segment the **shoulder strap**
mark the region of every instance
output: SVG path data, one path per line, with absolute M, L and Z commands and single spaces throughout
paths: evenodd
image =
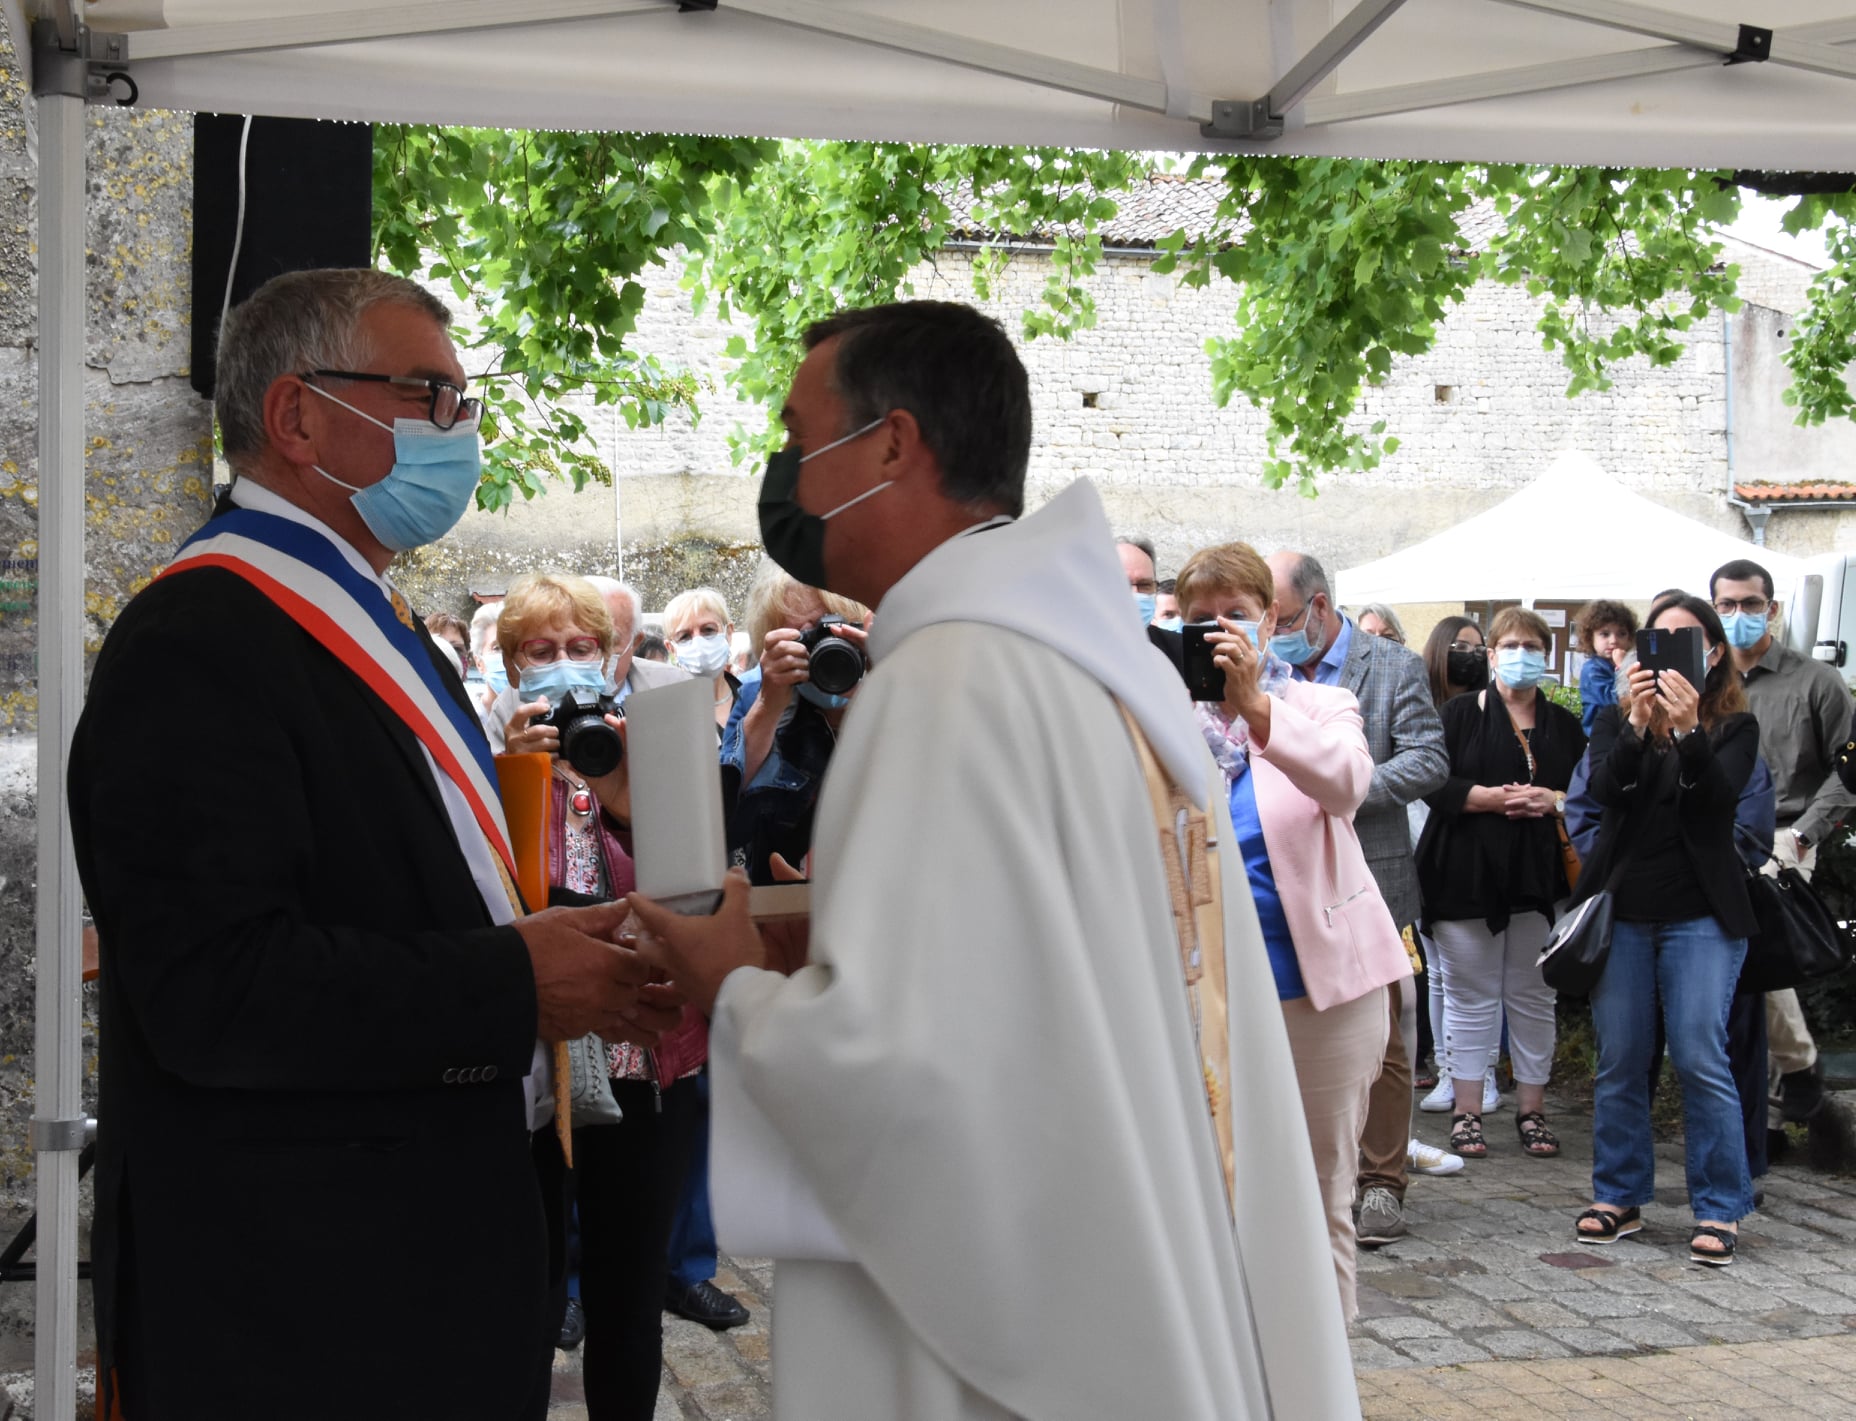
M 1143 731 L 1126 708 L 1118 705 L 1143 769 L 1163 861 L 1206 1096 L 1228 1202 L 1234 1197 L 1234 1146 L 1229 1099 L 1228 1009 L 1223 909 L 1217 838 L 1211 816 L 1183 793 L 1160 766 Z

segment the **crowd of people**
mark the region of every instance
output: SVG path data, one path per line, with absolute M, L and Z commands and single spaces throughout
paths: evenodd
M 1706 670 L 1701 684 L 1637 664 L 1638 617 L 1626 603 L 1598 598 L 1572 618 L 1582 716 L 1549 698 L 1554 632 L 1536 611 L 1510 605 L 1484 626 L 1463 615 L 1440 619 L 1417 656 L 1394 609 L 1379 603 L 1341 614 L 1318 561 L 1290 551 L 1263 561 L 1243 543 L 1195 551 L 1174 579 L 1157 580 L 1152 543 L 1133 537 L 1118 545 L 1137 609 L 1164 650 L 1192 624 L 1203 625 L 1227 672 L 1227 700 L 1198 710 L 1231 788 L 1231 811 L 1283 1003 L 1332 1236 L 1343 1301 L 1351 1316 L 1353 1246 L 1380 1247 L 1403 1235 L 1408 1173 L 1450 1174 L 1489 1154 L 1483 1116 L 1501 1107 L 1496 1062 L 1509 1058 L 1520 1153 L 1543 1159 L 1561 1152 L 1544 1110 L 1555 1050 L 1557 997 L 1538 960 L 1554 922 L 1603 886 L 1614 890 L 1616 920 L 1607 966 L 1590 998 L 1597 1047 L 1593 1203 L 1574 1223 L 1577 1240 L 1598 1246 L 1638 1231 L 1654 1187 L 1650 1107 L 1666 1052 L 1682 1088 L 1694 1262 L 1725 1267 L 1785 1122 L 1809 1121 L 1823 1106 L 1822 1072 L 1794 993 L 1739 990 L 1747 940 L 1757 929 L 1740 865 L 1812 867 L 1814 848 L 1853 802 L 1837 773 L 1839 743 L 1852 737 L 1849 695 L 1834 671 L 1785 647 L 1771 574 L 1745 559 L 1713 571 L 1705 598 L 1673 588 L 1654 599 L 1646 626 L 1699 632 Z M 1448 1154 L 1405 1134 L 1414 1061 L 1435 1052 L 1416 1077 L 1424 1110 L 1451 1111 Z M 1391 998 L 1390 1030 L 1348 1041 L 1342 1011 L 1366 985 Z M 1371 926 L 1347 937 L 1347 966 L 1371 975 L 1333 992 L 1335 907 L 1353 903 Z M 1410 974 L 1384 946 L 1391 926 L 1401 928 L 1428 1002 L 1429 1032 L 1414 1031 Z M 1348 688 L 1316 733 L 1310 720 L 1323 684 Z M 1366 844 L 1372 892 L 1347 893 Z M 1322 1024 L 1319 1040 L 1296 1024 L 1311 1001 Z
M 1025 1415 L 1357 1417 L 1345 1328 L 1356 1312 L 1356 1251 L 1403 1237 L 1410 1175 L 1455 1173 L 1496 1151 L 1551 1158 L 1555 999 L 1537 960 L 1553 923 L 1603 886 L 1616 896 L 1611 959 L 1591 998 L 1598 1048 L 1592 1203 L 1568 1229 L 1594 1247 L 1635 1232 L 1654 1195 L 1648 1107 L 1666 1048 L 1683 1088 L 1695 1262 L 1728 1265 L 1768 1156 L 1768 1056 L 1776 1119 L 1808 1119 L 1824 1095 L 1795 995 L 1735 992 L 1752 920 L 1741 863 L 1810 865 L 1854 799 L 1835 775 L 1851 705 L 1835 673 L 1783 646 L 1771 577 L 1748 561 L 1654 600 L 1646 626 L 1700 635 L 1700 683 L 1637 664 L 1632 609 L 1595 601 L 1578 619 L 1584 721 L 1548 696 L 1554 631 L 1528 608 L 1440 621 L 1417 652 L 1391 606 L 1344 611 L 1317 556 L 1227 541 L 1195 550 L 1164 580 L 1147 539 L 1116 538 L 1086 481 L 1025 513 L 1029 386 L 1005 333 L 965 306 L 920 301 L 841 314 L 810 329 L 759 498 L 766 557 L 737 624 L 719 589 L 681 590 L 651 627 L 632 587 L 558 568 L 533 572 L 473 612 L 416 618 L 386 575 L 393 555 L 444 535 L 477 488 L 478 418 L 439 303 L 415 285 L 363 270 L 280 276 L 231 313 L 219 347 L 219 420 L 236 481 L 209 521 L 112 629 L 73 749 L 69 788 L 78 861 L 103 948 L 96 1306 L 105 1389 L 142 1418 L 325 1415 L 324 1398 L 277 1393 L 336 1349 L 363 1413 L 541 1418 L 555 1348 L 582 1345 L 588 1415 L 642 1420 L 655 1412 L 665 1309 L 719 1330 L 749 1316 L 715 1281 L 710 1120 L 731 1121 L 733 1185 L 780 1200 L 745 1238 L 781 1263 L 774 1397 L 781 1418 L 994 1421 Z M 693 679 L 711 693 L 716 775 L 731 868 L 713 915 L 678 915 L 636 893 L 626 706 L 633 695 Z M 256 689 L 232 756 L 147 758 L 142 745 L 185 743 L 188 708 L 140 695 L 158 669 L 233 654 Z M 518 889 L 491 753 L 547 756 L 545 904 Z M 810 881 L 808 921 L 756 927 L 749 886 Z M 219 1317 L 228 1360 L 204 1377 L 185 1330 Z M 1504 1049 L 1514 1073 L 1514 1139 L 1487 1130 Z M 1448 1151 L 1417 1139 L 1417 1108 L 1449 1111 Z M 235 1270 L 253 1284 L 235 1308 L 214 1280 Z

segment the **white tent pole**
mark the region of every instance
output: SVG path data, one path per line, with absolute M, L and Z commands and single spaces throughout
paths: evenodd
M 1744 28 L 1730 23 L 1710 21 L 1621 0 L 1502 0 L 1515 7 L 1570 18 L 1712 50 L 1725 57 L 1738 54 Z M 1797 38 L 1789 34 L 1773 34 L 1768 55 L 1771 62 L 1841 77 L 1856 77 L 1856 58 L 1815 40 Z
M 1155 113 L 1167 112 L 1167 86 L 1163 80 L 1151 80 L 906 23 L 853 12 L 816 0 L 726 0 L 726 9 L 837 37 L 847 38 Z M 1210 100 L 1195 94 L 1190 98 L 1190 117 L 1201 121 L 1210 114 Z
M 34 34 L 33 77 L 38 133 L 38 463 L 39 575 L 37 605 L 38 689 L 36 995 L 34 1144 L 38 1218 L 35 1299 L 35 1411 L 44 1418 L 70 1418 L 76 1411 L 78 1155 L 83 1143 L 79 1002 L 81 986 L 80 897 L 64 792 L 64 771 L 81 700 L 84 628 L 84 532 L 85 64 L 58 47 L 56 27 L 45 22 Z
M 1315 126 L 1444 107 L 1455 104 L 1541 92 L 1690 69 L 1713 68 L 1721 64 L 1719 53 L 1685 44 L 1673 44 L 1608 55 L 1510 68 L 1479 74 L 1311 98 L 1302 106 L 1306 124 Z M 1856 39 L 1856 19 L 1845 19 L 1788 28 L 1781 38 L 1840 45 Z

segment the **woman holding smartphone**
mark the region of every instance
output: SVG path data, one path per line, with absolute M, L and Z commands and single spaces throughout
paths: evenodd
M 1591 1000 L 1599 1057 L 1594 1103 L 1593 1204 L 1574 1223 L 1580 1243 L 1603 1245 L 1641 1230 L 1641 1207 L 1653 1201 L 1654 1159 L 1648 1087 L 1658 1009 L 1682 1088 L 1689 1200 L 1696 1223 L 1689 1246 L 1692 1261 L 1718 1267 L 1733 1262 L 1739 1219 L 1751 1210 L 1751 1184 L 1738 1095 L 1728 1061 L 1728 1013 L 1755 920 L 1733 842 L 1735 811 L 1758 754 L 1758 729 L 1727 653 L 1722 623 L 1706 600 L 1676 593 L 1658 600 L 1647 624 L 1652 629 L 1696 628 L 1702 638 L 1705 673 L 1699 688 L 1674 669 L 1657 671 L 1626 661 L 1619 705 L 1605 707 L 1594 724 L 1590 788 L 1604 810 L 1597 849 L 1580 874 L 1580 898 L 1589 897 L 1616 876 L 1611 950 Z

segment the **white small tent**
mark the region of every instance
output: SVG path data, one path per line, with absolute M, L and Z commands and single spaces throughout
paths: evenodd
M 1797 560 L 1687 518 L 1622 485 L 1585 453 L 1563 453 L 1538 478 L 1510 498 L 1436 536 L 1375 561 L 1339 572 L 1335 594 L 1346 604 L 1522 600 L 1648 599 L 1675 586 L 1706 595 L 1708 574 L 1738 557 L 1755 560 L 1772 574 L 1776 586 L 1790 586 L 1800 570 Z

